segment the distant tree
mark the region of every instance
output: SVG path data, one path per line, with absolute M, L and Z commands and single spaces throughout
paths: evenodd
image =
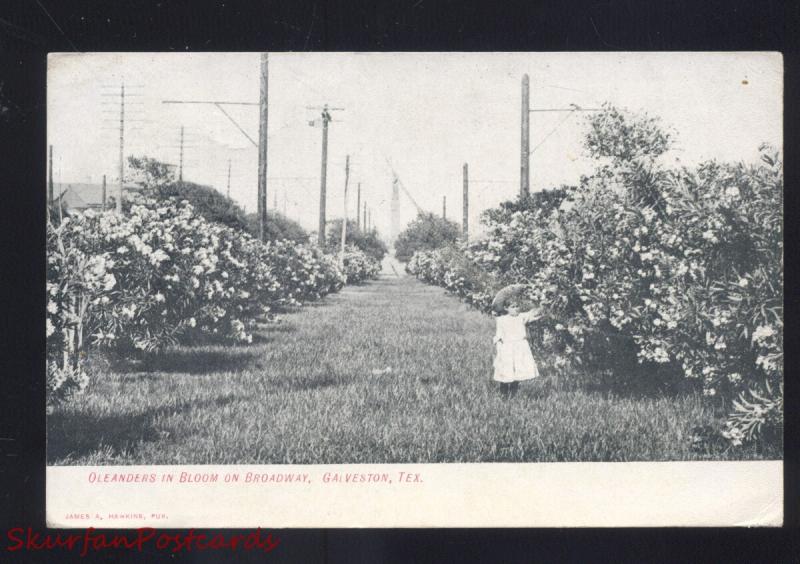
M 356 221 L 352 220 L 347 220 L 346 244 L 355 246 L 378 261 L 382 261 L 388 250 L 386 244 L 380 239 L 375 231 L 363 231 L 359 229 Z M 326 246 L 330 251 L 339 250 L 341 243 L 341 239 L 342 219 L 335 219 L 328 222 L 326 241 Z
M 174 172 L 174 166 L 170 165 L 149 157 L 144 156 L 140 157 L 128 156 L 128 181 L 139 186 L 146 192 L 152 192 L 152 195 L 157 196 L 160 188 L 174 184 L 176 180 Z
M 461 231 L 460 225 L 451 220 L 426 212 L 420 212 L 416 219 L 410 223 L 406 229 L 399 235 L 395 243 L 395 255 L 397 259 L 404 262 L 409 260 L 416 251 L 421 250 L 436 249 L 446 245 L 455 243 L 459 238 Z

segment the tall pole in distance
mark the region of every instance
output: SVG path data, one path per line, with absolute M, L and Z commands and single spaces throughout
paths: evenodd
M 360 232 L 362 226 L 361 225 L 360 215 L 361 205 L 361 183 L 359 182 L 357 186 L 357 197 L 356 218 L 357 228 Z
M 464 162 L 463 167 L 463 211 L 462 222 L 463 236 L 465 240 L 468 240 L 469 226 L 469 192 L 468 169 L 468 164 Z
M 341 238 L 340 263 L 344 267 L 344 260 L 346 240 L 347 216 L 347 197 L 349 177 L 349 154 L 346 157 L 345 177 L 344 198 Z
M 444 219 L 446 219 L 446 196 L 443 196 L 443 200 L 442 217 Z
M 124 181 L 124 119 L 125 97 L 124 81 L 121 85 L 120 120 L 119 156 L 119 183 L 115 213 L 122 214 L 123 185 Z
M 529 177 L 529 158 L 530 154 L 529 147 L 529 121 L 530 117 L 529 106 L 529 76 L 525 73 L 522 79 L 521 124 L 521 156 L 520 179 L 520 195 L 524 197 L 528 195 L 530 190 Z
M 367 204 L 366 199 L 363 205 L 363 226 L 364 232 L 367 232 L 368 228 L 367 221 Z
M 102 210 L 105 211 L 106 209 L 107 194 L 106 175 L 104 174 L 102 178 Z
M 183 179 L 183 165 L 184 143 L 184 127 L 181 125 L 180 144 L 179 170 L 179 182 L 182 183 Z
M 227 181 L 227 185 L 226 194 L 229 199 L 230 197 L 230 188 L 231 168 L 231 159 L 229 159 L 228 162 Z
M 326 104 L 322 111 L 322 147 L 321 168 L 320 191 L 319 219 L 318 232 L 318 242 L 320 247 L 324 247 L 325 243 L 326 213 L 326 185 L 327 163 L 328 127 L 328 123 L 331 118 Z
M 258 196 L 259 237 L 261 241 L 265 241 L 267 233 L 266 229 L 267 217 L 267 142 L 268 120 L 268 53 L 261 53 L 260 68 L 260 119 L 259 126 L 258 169 L 259 174 L 258 181 Z
M 54 193 L 53 170 L 53 147 L 51 144 L 49 147 L 49 162 L 48 185 L 48 208 L 53 205 L 54 199 Z

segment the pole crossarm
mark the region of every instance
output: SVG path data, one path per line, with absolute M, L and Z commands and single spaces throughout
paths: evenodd
M 259 103 L 249 102 L 220 101 L 206 101 L 184 100 L 163 100 L 162 103 L 167 104 L 200 104 L 223 105 L 240 105 L 255 106 L 259 106 Z
M 549 108 L 529 109 L 529 112 L 533 113 L 536 112 L 575 112 L 573 111 L 588 112 L 603 111 L 603 108 L 582 108 L 578 106 L 568 108 Z

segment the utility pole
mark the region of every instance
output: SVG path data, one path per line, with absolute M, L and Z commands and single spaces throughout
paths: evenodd
M 124 176 L 124 120 L 125 98 L 125 92 L 124 81 L 121 85 L 120 120 L 119 156 L 119 183 L 116 207 L 116 213 L 121 215 L 122 211 L 123 190 Z
M 49 164 L 48 187 L 48 208 L 53 205 L 54 201 L 54 193 L 53 170 L 53 147 L 51 144 L 49 147 Z
M 347 215 L 347 197 L 349 177 L 349 155 L 346 156 L 345 176 L 344 199 L 341 238 L 340 263 L 344 267 L 344 260 L 346 241 Z
M 361 183 L 359 182 L 357 186 L 357 201 L 356 216 L 357 228 L 360 232 L 361 228 L 360 212 L 361 208 Z
M 181 126 L 180 143 L 180 147 L 179 170 L 179 182 L 182 183 L 183 181 L 183 166 L 184 144 L 184 126 Z
M 327 164 L 328 128 L 328 123 L 332 121 L 330 111 L 339 111 L 345 108 L 332 108 L 325 104 L 322 108 L 314 107 L 307 107 L 307 109 L 321 109 L 321 120 L 313 120 L 309 122 L 309 126 L 315 126 L 321 122 L 322 126 L 322 151 L 321 164 L 320 187 L 320 202 L 318 232 L 318 243 L 322 248 L 325 244 L 326 210 L 326 186 Z
M 363 205 L 363 227 L 365 234 L 368 230 L 367 219 L 367 204 L 366 199 Z
M 446 219 L 446 196 L 443 196 L 443 200 L 442 217 L 444 219 Z
M 529 134 L 530 119 L 529 104 L 529 76 L 525 73 L 522 78 L 521 115 L 521 155 L 520 178 L 520 195 L 524 197 L 528 195 L 530 190 L 529 177 L 530 173 L 529 168 L 529 145 L 530 141 Z
M 322 146 L 321 169 L 320 192 L 319 217 L 318 234 L 318 242 L 320 247 L 324 247 L 325 243 L 326 213 L 326 185 L 327 163 L 328 125 L 331 118 L 326 105 L 321 114 L 322 124 Z
M 267 159 L 268 105 L 268 53 L 261 53 L 260 76 L 260 100 L 259 104 L 260 110 L 258 154 L 258 168 L 259 172 L 258 185 L 258 205 L 259 227 L 259 237 L 261 241 L 266 241 L 267 205 Z
M 227 182 L 226 196 L 230 199 L 230 188 L 231 168 L 231 159 L 229 159 L 228 161 Z
M 469 226 L 469 191 L 468 168 L 468 164 L 464 162 L 463 167 L 463 211 L 462 222 L 463 236 L 465 240 L 468 240 Z
M 106 209 L 107 194 L 106 175 L 104 174 L 102 178 L 102 210 L 105 211 Z

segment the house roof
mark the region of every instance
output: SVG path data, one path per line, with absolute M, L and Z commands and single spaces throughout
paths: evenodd
M 103 204 L 102 197 L 102 184 L 84 183 L 54 183 L 54 196 L 56 199 L 60 198 L 65 208 L 76 209 L 101 208 Z M 107 188 L 107 198 L 113 197 L 117 189 L 117 185 L 109 185 Z M 127 192 L 133 190 L 138 189 L 138 186 L 132 185 L 126 185 L 123 190 Z

